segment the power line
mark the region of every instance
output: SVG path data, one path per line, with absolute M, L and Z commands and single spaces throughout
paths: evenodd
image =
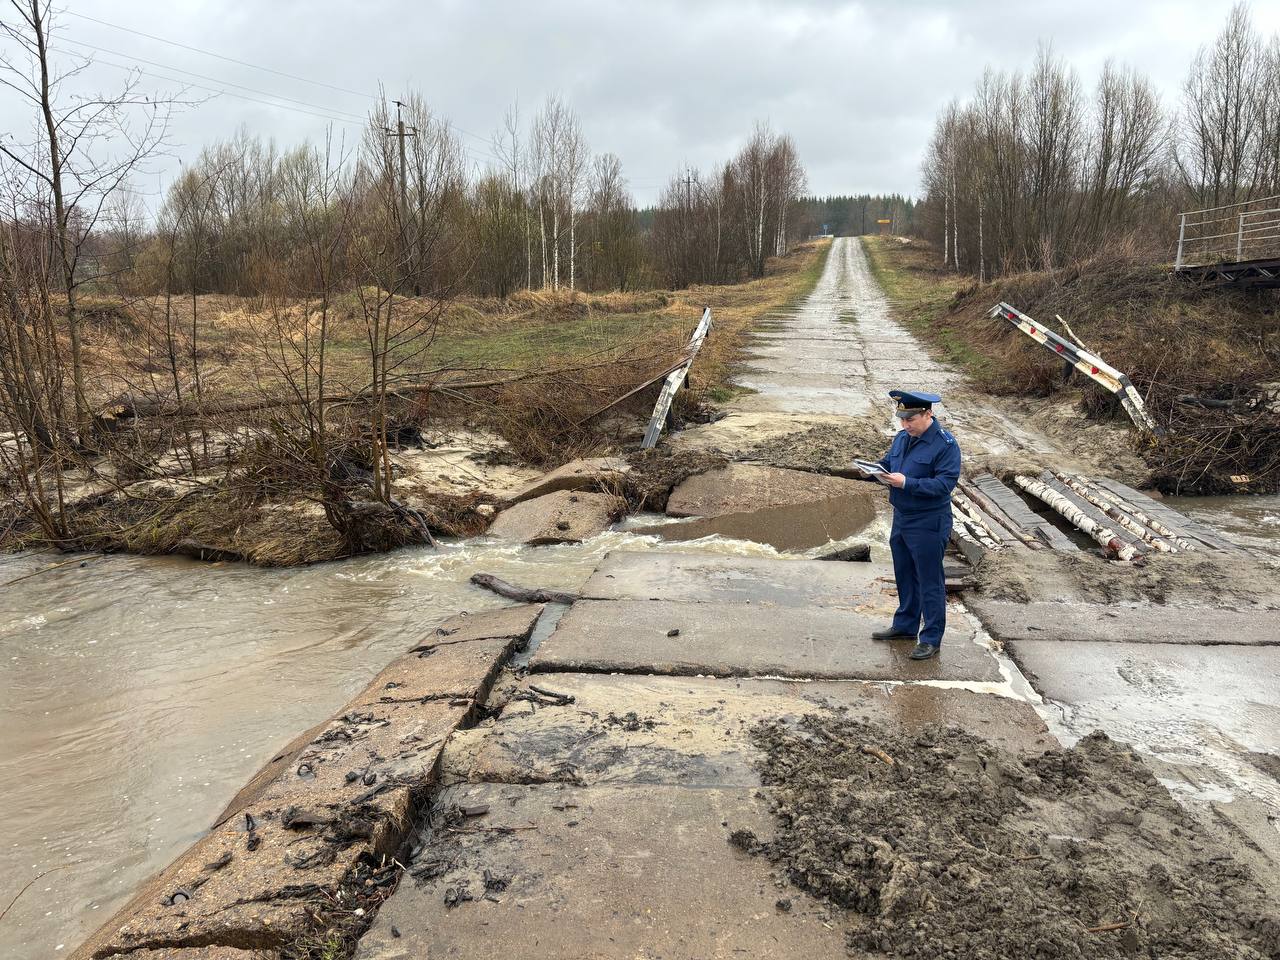
M 68 42 L 100 52 L 132 60 L 172 72 L 179 73 L 227 86 L 233 87 L 253 93 L 305 107 L 309 109 L 347 117 L 354 121 L 366 122 L 366 118 L 349 112 L 307 102 L 266 91 L 166 64 L 70 38 L 63 38 Z
M 93 62 L 129 72 L 133 72 L 166 82 L 173 83 L 219 95 L 231 96 L 250 102 L 334 122 L 361 127 L 366 126 L 367 120 L 351 114 L 342 116 L 315 111 L 329 109 L 317 106 L 315 110 L 302 108 L 270 100 L 264 100 L 231 90 L 198 84 L 179 78 L 160 74 L 131 65 L 117 63 L 97 57 Z M 479 160 L 481 155 L 496 162 L 499 158 L 492 154 L 463 145 L 460 147 L 474 159 Z M 271 97 L 276 97 L 277 95 L 257 90 L 253 91 Z M 151 62 L 138 58 L 129 57 L 145 63 Z M 214 78 L 207 78 L 219 83 L 225 82 Z M 204 76 L 192 73 L 193 76 Z M 254 90 L 246 87 L 242 89 Z M 296 103 L 301 101 L 290 101 Z
M 197 84 L 178 78 L 158 74 L 133 65 L 121 64 L 99 58 L 91 61 L 129 72 L 134 72 L 159 80 L 220 95 L 232 96 L 246 101 L 340 123 L 363 126 L 365 121 L 337 116 L 289 106 L 283 103 L 260 99 L 225 89 Z
M 220 54 L 204 49 L 150 34 L 118 24 L 92 17 L 66 9 L 64 12 L 74 17 L 133 34 L 155 41 L 172 45 L 183 49 L 294 80 L 323 87 L 340 92 L 375 100 L 377 99 L 369 94 L 291 74 L 268 67 Z
M 213 57 L 224 61 L 270 73 L 300 82 L 308 83 L 377 102 L 379 98 L 366 93 L 345 88 L 267 67 L 151 34 L 118 24 L 68 10 L 63 11 L 75 17 L 162 43 L 169 44 L 190 51 Z M 443 123 L 461 133 L 486 144 L 491 143 L 490 139 L 464 129 L 450 121 L 441 118 Z M 140 58 L 136 58 L 126 54 L 117 54 L 146 62 Z M 493 160 L 500 159 L 490 154 L 485 154 Z

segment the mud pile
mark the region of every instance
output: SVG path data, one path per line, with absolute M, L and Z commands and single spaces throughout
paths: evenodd
M 1022 602 L 1139 603 L 1236 607 L 1273 606 L 1277 603 L 1275 588 L 1276 568 L 1256 557 L 1204 550 L 1171 554 L 1153 554 L 1140 564 L 1108 561 L 1089 552 L 1007 550 L 988 553 L 977 567 L 978 591 L 993 599 Z
M 853 419 L 837 424 L 822 424 L 803 431 L 772 437 L 743 452 L 739 459 L 763 462 L 776 467 L 827 473 L 849 470 L 853 458 L 878 459 L 885 454 L 893 438 L 885 432 L 884 422 L 866 419 Z
M 623 482 L 623 493 L 632 510 L 664 511 L 672 489 L 690 477 L 727 464 L 730 458 L 720 453 L 709 451 L 682 451 L 663 446 L 631 454 L 627 458 L 632 468 Z
M 1179 807 L 1136 755 L 1097 732 L 1070 749 L 1019 757 L 963 731 L 933 727 L 914 734 L 846 718 L 809 715 L 791 725 L 763 723 L 753 733 L 762 752 L 761 773 L 777 824 L 776 837 L 766 843 L 747 831 L 735 831 L 730 842 L 770 859 L 792 884 L 846 911 L 850 952 L 970 960 L 1018 958 L 1280 958 L 1280 917 L 1261 885 L 1234 856 L 1226 840 L 1206 834 Z

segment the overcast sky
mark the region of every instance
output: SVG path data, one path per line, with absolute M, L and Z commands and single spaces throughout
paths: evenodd
M 1146 71 L 1172 106 L 1191 57 L 1223 26 L 1230 0 L 1097 0 L 949 3 L 915 0 L 772 2 L 705 0 L 666 2 L 426 0 L 419 2 L 192 2 L 188 0 L 75 0 L 58 17 L 54 48 L 95 56 L 85 79 L 103 90 L 122 81 L 121 64 L 262 100 L 290 97 L 292 110 L 222 94 L 186 112 L 174 122 L 172 157 L 156 164 L 143 189 L 155 191 L 206 142 L 229 136 L 241 125 L 285 145 L 320 136 L 331 121 L 300 110 L 349 120 L 334 127 L 353 138 L 380 82 L 392 98 L 413 87 L 459 129 L 477 164 L 487 163 L 488 141 L 508 105 L 518 99 L 527 119 L 548 94 L 560 94 L 577 110 L 591 149 L 617 153 L 639 204 L 652 203 L 665 180 L 685 163 L 705 169 L 731 156 L 758 119 L 794 136 L 814 193 L 916 192 L 921 158 L 937 110 L 953 97 L 966 97 L 985 66 L 1026 68 L 1039 40 L 1048 40 L 1090 83 L 1108 56 Z M 31 121 L 11 92 L 0 89 L 0 131 L 26 131 Z M 1254 3 L 1253 23 L 1268 36 L 1280 27 L 1280 2 Z M 142 33 L 279 71 L 270 73 L 149 38 Z M 175 86 L 152 75 L 140 82 L 157 90 Z

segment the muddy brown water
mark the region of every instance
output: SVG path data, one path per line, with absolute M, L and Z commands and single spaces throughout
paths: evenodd
M 1171 497 L 1166 500 L 1169 506 L 1190 517 L 1222 531 L 1230 539 L 1262 557 L 1280 560 L 1280 494 L 1203 497 Z
M 155 558 L 95 556 L 0 589 L 0 911 L 21 893 L 0 924 L 0 957 L 33 960 L 67 954 L 123 901 L 136 885 L 196 839 L 235 792 L 275 749 L 341 706 L 389 661 L 435 624 L 459 611 L 495 607 L 507 602 L 467 584 L 471 573 L 483 571 L 519 583 L 576 591 L 607 552 L 615 548 L 708 551 L 779 557 L 775 547 L 731 537 L 748 535 L 780 545 L 809 544 L 845 531 L 803 510 L 803 516 L 760 528 L 695 531 L 683 520 L 666 530 L 667 542 L 632 529 L 669 522 L 657 515 L 639 516 L 582 546 L 527 549 L 483 540 L 292 570 L 270 570 Z M 909 378 L 917 386 L 951 386 L 946 373 L 919 359 L 918 347 L 888 316 L 888 304 L 870 279 L 861 250 L 840 245 L 812 298 L 763 337 L 756 364 L 744 380 L 759 391 L 742 405 L 791 415 L 809 412 L 861 415 L 877 410 L 882 391 Z M 1215 526 L 1263 555 L 1280 558 L 1280 496 L 1173 500 L 1170 505 Z M 45 568 L 63 557 L 30 554 L 0 559 L 0 585 Z M 887 540 L 888 514 L 882 511 L 866 529 L 849 531 L 882 550 Z M 1001 661 L 1014 689 L 1038 700 L 1013 667 Z M 860 342 L 849 319 L 863 322 Z M 911 353 L 914 367 L 896 362 Z
M 226 802 L 279 746 L 336 710 L 386 664 L 436 624 L 459 611 L 503 606 L 509 602 L 468 584 L 471 573 L 484 571 L 517 583 L 576 591 L 609 550 L 624 548 L 723 552 L 739 555 L 780 556 L 771 546 L 718 536 L 677 543 L 621 530 L 608 532 L 583 545 L 529 549 L 486 539 L 290 570 L 267 570 L 235 564 L 209 565 L 180 559 L 84 555 L 83 565 L 71 564 L 10 584 L 66 558 L 41 552 L 0 558 L 0 628 L 0 910 L 22 892 L 0 924 L 0 955 L 9 960 L 41 960 L 69 952 L 116 909 L 140 881 L 166 864 L 205 831 Z M 652 515 L 634 520 L 642 525 L 660 520 Z

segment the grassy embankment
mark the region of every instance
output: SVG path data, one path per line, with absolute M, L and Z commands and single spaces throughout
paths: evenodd
M 615 365 L 619 384 L 669 363 L 684 346 L 705 305 L 713 308 L 714 333 L 698 359 L 698 391 L 720 397 L 744 331 L 764 316 L 808 293 L 819 278 L 830 243 L 802 243 L 787 257 L 770 260 L 763 278 L 730 285 L 598 294 L 569 291 L 520 291 L 505 299 L 463 297 L 452 302 L 428 335 L 415 338 L 394 355 L 401 378 L 440 370 L 443 379 L 465 380 L 494 373 L 532 372 Z M 281 370 L 269 359 L 283 339 L 300 337 L 302 310 L 318 310 L 316 301 L 274 304 L 262 298 L 208 295 L 199 297 L 194 317 L 190 298 L 175 299 L 169 307 L 172 327 L 177 331 L 180 374 L 186 374 L 193 330 L 201 367 L 206 405 L 269 394 L 285 386 Z M 171 378 L 161 338 L 166 306 L 161 300 L 94 297 L 82 304 L 91 332 L 86 336 L 86 355 L 93 399 L 104 402 L 125 391 L 167 391 Z M 367 334 L 356 293 L 336 297 L 330 317 L 326 354 L 331 390 L 358 390 L 367 384 L 369 365 Z M 406 299 L 396 303 L 398 316 L 408 316 L 416 306 Z
M 1152 483 L 1168 492 L 1263 492 L 1280 486 L 1280 417 L 1275 409 L 1274 382 L 1280 378 L 1280 300 L 1273 292 L 1204 289 L 1174 278 L 1165 265 L 1104 259 L 1052 272 L 1023 272 L 982 284 L 942 269 L 938 252 L 919 242 L 904 244 L 895 239 L 867 238 L 871 268 L 894 305 L 899 318 L 969 375 L 977 387 L 993 394 L 1077 398 L 1092 417 L 1125 419 L 1113 397 L 1078 376 L 1064 381 L 1061 363 L 1038 344 L 987 312 L 1002 300 L 1061 333 L 1060 314 L 1087 346 L 1130 377 L 1166 434 L 1160 439 L 1142 438 L 1140 448 L 1152 468 Z
M 572 455 L 607 450 L 611 440 L 577 424 L 575 417 L 623 395 L 677 358 L 705 305 L 713 308 L 714 328 L 696 362 L 695 399 L 719 400 L 733 393 L 727 382 L 747 331 L 762 318 L 809 293 L 820 275 L 830 244 L 803 244 L 789 256 L 769 262 L 765 278 L 732 285 L 597 295 L 568 292 L 522 292 L 504 301 L 468 299 L 452 303 L 427 349 L 407 358 L 399 374 L 445 369 L 454 380 L 528 375 L 511 387 L 475 394 L 462 406 L 466 423 L 492 428 L 509 440 L 515 452 L 548 467 Z M 278 465 L 289 458 L 272 454 L 272 422 L 256 412 L 260 441 L 204 469 L 209 476 L 175 484 L 166 479 L 128 485 L 106 500 L 98 497 L 78 510 L 76 547 L 153 554 L 170 553 L 186 540 L 264 565 L 290 565 L 347 556 L 356 550 L 327 523 L 309 480 Z M 284 385 L 279 366 L 281 331 L 297 330 L 302 304 L 276 307 L 259 299 L 201 296 L 194 319 L 207 405 L 279 396 Z M 100 299 L 87 304 L 92 330 L 87 350 L 95 402 L 137 389 L 162 390 L 169 379 L 166 354 L 156 349 L 157 303 Z M 474 508 L 486 498 L 433 487 L 419 478 L 398 486 L 396 493 L 438 533 L 463 535 L 484 529 L 485 521 Z M 356 300 L 348 295 L 334 308 L 328 344 L 330 389 L 360 390 L 365 384 L 369 362 Z M 416 387 L 396 414 L 399 423 L 428 415 L 427 427 L 438 424 L 442 407 L 418 402 Z M 5 523 L 7 546 L 40 546 L 39 531 L 26 522 Z M 191 330 L 190 300 L 171 306 L 177 329 Z M 250 422 L 224 416 L 213 423 L 226 435 Z

